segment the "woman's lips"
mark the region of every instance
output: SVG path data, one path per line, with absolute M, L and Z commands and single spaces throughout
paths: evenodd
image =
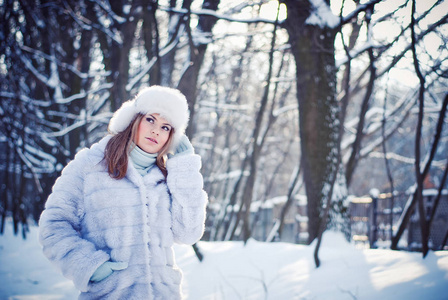
M 158 144 L 158 143 L 155 139 L 151 138 L 148 138 L 146 139 L 153 143 Z

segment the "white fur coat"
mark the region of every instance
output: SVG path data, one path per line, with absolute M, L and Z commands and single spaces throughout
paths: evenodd
M 81 292 L 79 299 L 181 299 L 180 287 L 182 274 L 175 264 L 172 246 L 174 242 L 192 244 L 200 239 L 204 231 L 205 211 L 207 197 L 203 189 L 203 180 L 199 171 L 201 166 L 200 156 L 192 154 L 181 154 L 168 159 L 167 165 L 168 175 L 166 179 L 156 166 L 143 178 L 130 163 L 126 177 L 119 180 L 113 179 L 108 175 L 103 160 L 105 147 L 110 137 L 106 137 L 89 149 L 82 150 L 76 156 L 64 169 L 61 176 L 56 182 L 39 221 L 40 239 L 44 253 Z M 104 280 L 94 284 L 88 280 L 99 266 L 109 260 L 128 262 L 128 268 L 115 272 Z

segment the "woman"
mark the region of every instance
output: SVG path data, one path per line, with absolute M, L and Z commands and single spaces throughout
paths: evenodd
M 39 221 L 40 239 L 44 253 L 81 292 L 79 299 L 181 299 L 181 271 L 176 267 L 172 247 L 174 242 L 188 244 L 196 243 L 203 235 L 207 197 L 203 189 L 203 180 L 199 172 L 201 165 L 200 157 L 194 154 L 193 147 L 184 134 L 189 118 L 188 106 L 185 98 L 179 91 L 164 87 L 154 86 L 142 90 L 135 99 L 125 102 L 112 118 L 109 124 L 109 135 L 90 148 L 80 151 L 64 169 L 61 176 L 56 182 Z

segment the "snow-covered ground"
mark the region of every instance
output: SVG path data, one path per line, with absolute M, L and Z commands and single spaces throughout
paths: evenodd
M 374 249 L 359 249 L 346 242 L 339 233 L 326 232 L 320 253 L 321 267 L 315 268 L 313 258 L 314 246 L 307 246 L 284 243 L 266 243 L 250 240 L 245 246 L 240 242 L 200 242 L 199 246 L 205 257 L 202 263 L 198 261 L 191 247 L 176 245 L 175 250 L 178 264 L 184 273 L 183 289 L 188 299 L 200 300 L 247 299 L 402 299 L 410 300 L 417 299 L 448 299 L 448 251 L 430 252 L 426 258 L 422 259 L 421 254 L 397 251 Z M 0 299 L 29 300 L 76 299 L 78 294 L 72 283 L 59 274 L 42 254 L 37 238 L 37 227 L 32 227 L 27 240 L 13 234 L 9 225 L 4 235 L 0 237 Z

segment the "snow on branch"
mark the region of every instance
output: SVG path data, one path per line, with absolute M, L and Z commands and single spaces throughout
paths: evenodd
M 199 16 L 212 16 L 218 18 L 216 19 L 231 21 L 231 22 L 250 23 L 262 23 L 275 24 L 276 21 L 274 20 L 263 18 L 249 18 L 251 19 L 243 18 L 237 18 L 222 14 L 216 12 L 216 11 L 208 9 L 201 9 L 199 10 L 191 10 L 190 13 Z M 160 6 L 159 8 L 164 11 L 177 13 L 180 14 L 188 14 L 189 11 L 186 9 L 177 8 L 173 8 L 165 6 Z
M 214 174 L 210 175 L 208 178 L 204 178 L 204 182 L 210 183 L 214 183 L 223 181 L 229 179 L 234 179 L 240 177 L 242 173 L 244 177 L 249 175 L 249 171 L 244 171 L 243 174 L 241 170 L 234 170 L 236 171 L 226 172 L 228 173 Z
M 383 46 L 385 45 L 375 45 L 373 41 L 369 40 L 362 45 L 351 50 L 348 56 L 343 57 L 342 59 L 338 59 L 336 62 L 336 68 L 339 68 L 350 60 L 351 60 L 359 56 L 370 49 L 381 48 L 385 47 Z
M 356 17 L 357 17 L 358 14 L 365 11 L 376 4 L 382 1 L 383 0 L 372 0 L 368 2 L 367 3 L 358 5 L 356 8 L 356 9 L 346 16 L 342 18 L 341 23 L 344 24 L 348 23 L 352 19 Z
M 60 137 L 65 135 L 75 129 L 83 126 L 92 122 L 98 122 L 102 123 L 107 124 L 111 116 L 111 113 L 103 113 L 105 114 L 100 114 L 93 117 L 92 116 L 88 116 L 76 122 L 71 125 L 60 130 L 56 132 L 51 132 L 43 133 L 42 136 L 44 136 L 48 138 L 55 137 Z
M 310 13 L 310 15 L 306 21 L 306 24 L 319 26 L 321 28 L 337 28 L 340 24 L 340 19 L 332 13 L 330 6 L 323 0 L 311 0 L 310 2 L 313 8 Z
M 101 15 L 99 11 L 96 12 L 96 13 L 99 24 L 92 23 L 92 27 L 93 27 L 104 33 L 108 36 L 118 44 L 121 45 L 123 44 L 123 39 L 120 32 L 115 28 L 110 29 L 111 25 L 111 19 L 106 17 L 106 16 Z M 114 18 L 115 14 L 111 11 L 112 15 L 113 13 L 112 18 Z M 96 1 L 94 2 L 98 3 L 101 7 L 101 4 Z M 118 22 L 116 22 L 121 24 L 121 20 Z M 127 19 L 121 18 L 125 21 Z
M 211 33 L 202 31 L 203 30 L 197 29 L 196 31 L 192 33 L 193 41 L 196 46 L 201 45 L 205 45 L 209 44 L 213 42 L 213 37 Z
M 55 82 L 49 78 L 48 78 L 43 74 L 42 74 L 34 67 L 32 63 L 28 58 L 23 55 L 20 55 L 20 58 L 28 70 L 42 82 L 51 88 L 55 88 Z
M 60 98 L 56 99 L 56 103 L 61 104 L 66 104 L 78 99 L 82 99 L 86 97 L 87 95 L 88 94 L 83 91 L 80 92 L 80 93 L 72 95 L 66 98 Z
M 16 151 L 21 159 L 29 169 L 30 170 L 32 174 L 39 192 L 40 193 L 44 192 L 43 191 L 43 189 L 41 185 L 38 177 L 34 168 L 32 164 L 21 151 L 20 147 L 16 147 Z
M 369 155 L 367 156 L 374 158 L 379 158 L 383 159 L 385 158 L 389 160 L 393 159 L 394 160 L 403 163 L 407 164 L 412 165 L 415 163 L 415 159 L 414 157 L 410 158 L 411 157 L 406 157 L 402 155 L 396 153 L 390 152 L 389 151 L 386 155 L 382 152 L 372 151 L 374 152 L 369 153 Z
M 80 93 L 72 95 L 66 98 L 61 98 L 63 97 L 57 98 L 56 99 L 56 103 L 61 104 L 66 104 L 71 102 L 75 100 L 86 98 L 89 94 L 94 94 L 104 89 L 108 89 L 112 88 L 113 84 L 114 83 L 105 83 L 95 89 L 92 89 L 87 92 L 83 91 L 80 92 Z
M 28 97 L 27 95 L 22 94 L 18 95 L 14 93 L 10 92 L 0 92 L 0 97 L 5 98 L 14 99 L 18 99 L 26 103 L 31 103 L 35 106 L 42 107 L 48 107 L 52 104 L 50 101 L 40 100 Z M 61 104 L 66 104 L 78 99 L 86 98 L 90 94 L 94 94 L 101 90 L 106 89 L 110 89 L 113 85 L 113 83 L 105 83 L 95 89 L 93 89 L 88 92 L 82 92 L 71 96 L 67 98 L 61 98 L 63 97 L 56 98 L 56 103 Z M 46 82 L 51 80 L 45 79 Z
M 39 159 L 36 159 L 34 163 L 35 165 L 39 165 L 42 167 L 52 167 L 57 164 L 57 159 L 53 156 L 28 144 L 25 144 L 24 148 L 25 146 L 26 155 L 29 159 L 31 155 L 35 156 Z
M 126 18 L 119 16 L 114 12 L 113 11 L 108 1 L 98 1 L 97 0 L 93 1 L 95 3 L 100 7 L 115 21 L 120 24 L 122 24 L 126 22 Z M 126 10 L 127 12 L 127 9 Z
M 33 99 L 27 96 L 22 94 L 18 95 L 12 92 L 8 92 L 0 91 L 0 97 L 5 98 L 13 99 L 17 99 L 26 103 L 33 103 L 33 105 L 41 107 L 49 107 L 51 103 L 48 101 Z
M 142 69 L 135 77 L 131 79 L 129 83 L 125 86 L 126 91 L 131 91 L 136 84 L 148 73 L 157 61 L 157 57 L 153 57 Z M 180 30 L 179 28 L 179 33 L 176 38 L 167 45 L 161 50 L 159 54 L 160 58 L 162 58 L 173 50 L 175 46 L 179 44 L 180 38 L 182 34 L 185 30 L 184 25 Z
M 87 30 L 87 31 L 92 29 L 92 25 L 91 27 L 92 22 L 83 16 L 79 15 L 76 14 L 70 6 L 69 4 L 64 1 L 64 4 L 65 10 L 72 18 L 83 30 Z
M 134 86 L 148 73 L 157 61 L 157 57 L 153 57 L 144 67 L 143 65 L 142 71 L 133 78 L 126 86 L 126 91 L 131 91 Z
M 392 159 L 396 161 L 410 165 L 416 164 L 415 163 L 415 158 L 413 157 L 407 157 L 396 153 L 388 152 L 386 155 L 382 152 L 381 152 L 374 151 L 370 153 L 369 152 L 368 157 L 375 158 L 388 159 Z M 446 165 L 447 161 L 447 159 L 443 159 L 443 160 L 432 161 L 432 166 L 439 169 L 443 170 Z M 423 167 L 427 160 L 428 159 L 424 159 L 426 160 L 422 163 Z
M 58 60 L 53 56 L 51 56 L 39 50 L 31 48 L 27 46 L 23 45 L 24 46 L 20 46 L 20 49 L 27 52 L 38 55 L 43 58 L 47 60 L 52 62 L 56 62 L 58 65 L 71 71 L 80 78 L 85 79 L 86 79 L 93 76 L 91 75 L 80 72 L 77 68 L 72 65 L 62 62 Z
M 277 117 L 282 114 L 286 113 L 290 111 L 296 111 L 298 108 L 296 104 L 294 104 L 290 105 L 284 106 L 274 110 L 273 113 L 274 116 Z
M 209 101 L 201 101 L 200 104 L 203 107 L 207 107 L 212 108 L 219 109 L 223 111 L 227 110 L 229 111 L 233 110 L 234 111 L 246 111 L 250 109 L 250 106 L 248 105 L 243 105 L 225 104 L 217 103 Z

